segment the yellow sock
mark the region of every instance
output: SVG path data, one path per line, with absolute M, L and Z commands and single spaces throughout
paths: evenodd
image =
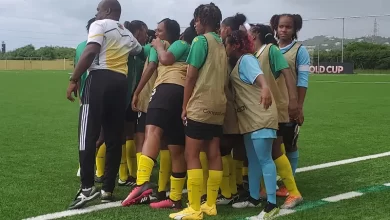
M 227 155 L 229 156 L 223 156 L 222 159 L 223 174 L 221 184 L 220 186 L 221 190 L 221 194 L 226 198 L 231 198 L 230 181 L 230 165 L 231 155 Z
M 222 180 L 223 175 L 223 171 L 219 171 L 211 170 L 209 172 L 209 176 L 207 184 L 207 205 L 211 207 L 211 206 L 216 205 L 216 200 L 218 196 L 218 190 Z
M 142 185 L 146 182 L 149 182 L 154 165 L 155 162 L 150 158 L 146 156 L 142 155 L 141 154 L 137 173 L 137 185 Z
M 203 172 L 203 179 L 202 192 L 202 196 L 207 194 L 207 183 L 209 175 L 208 165 L 208 161 L 207 156 L 205 152 L 200 152 L 200 160 Z
M 182 198 L 182 193 L 184 186 L 186 178 L 176 178 L 172 176 L 170 178 L 171 182 L 170 189 L 170 194 L 169 196 L 172 201 L 180 201 Z
M 187 182 L 188 198 L 190 206 L 190 207 L 196 211 L 200 211 L 201 196 L 202 191 L 203 175 L 203 170 L 201 169 L 194 169 L 192 170 L 188 170 L 187 172 L 188 178 Z
M 282 142 L 281 146 L 281 150 L 283 154 L 286 154 L 285 146 Z
M 169 180 L 169 178 L 171 174 L 171 156 L 169 150 L 161 150 L 160 153 L 160 167 L 159 171 L 158 188 L 158 192 L 166 191 L 167 184 Z
M 137 166 L 136 149 L 135 144 L 133 140 L 127 140 L 126 143 L 126 153 L 127 165 L 130 176 L 136 178 L 137 170 Z
M 127 163 L 126 156 L 126 145 L 122 145 L 122 150 L 121 161 L 119 169 L 119 179 L 123 181 L 127 181 L 128 177 Z
M 282 179 L 284 184 L 289 192 L 290 195 L 295 196 L 299 196 L 301 195 L 297 188 L 295 180 L 293 175 L 291 166 L 289 161 L 287 157 L 283 153 L 283 155 L 274 161 L 278 172 Z
M 105 164 L 106 146 L 107 145 L 103 144 L 99 147 L 96 157 L 96 176 L 101 177 L 104 175 Z
M 138 170 L 140 158 L 142 154 L 141 152 L 137 153 L 136 152 L 137 166 L 137 170 Z
M 236 195 L 238 193 L 237 191 L 236 174 L 236 162 L 230 155 L 229 169 L 230 173 L 229 178 L 229 182 L 230 190 L 232 195 Z
M 242 185 L 243 183 L 243 173 L 242 175 L 243 171 L 242 172 L 243 168 L 243 161 L 235 160 L 236 172 L 236 184 L 238 185 Z

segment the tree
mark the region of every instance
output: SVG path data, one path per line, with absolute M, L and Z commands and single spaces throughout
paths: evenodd
M 390 45 L 382 45 L 373 43 L 363 42 L 353 42 L 346 45 L 344 51 L 344 62 L 349 62 L 354 64 L 355 68 L 362 69 L 390 69 Z M 341 57 L 341 50 L 334 50 L 330 51 L 320 51 L 320 62 L 339 62 Z
M 48 46 L 42 47 L 36 50 L 34 46 L 30 44 L 12 51 L 7 52 L 3 54 L 0 54 L 0 59 L 4 60 L 5 59 L 11 60 L 14 59 L 23 59 L 31 57 L 41 57 L 41 58 L 46 60 L 61 59 L 73 59 L 75 55 L 75 48 L 60 47 Z

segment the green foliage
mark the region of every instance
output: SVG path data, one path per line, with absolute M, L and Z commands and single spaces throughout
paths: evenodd
M 0 54 L 0 60 L 8 59 L 9 60 L 22 60 L 27 58 L 38 59 L 50 60 L 59 59 L 73 59 L 75 55 L 75 50 L 76 49 L 72 48 L 53 46 L 47 46 L 36 49 L 32 44 L 7 52 L 3 54 Z
M 354 63 L 355 68 L 362 69 L 390 69 L 390 45 L 383 45 L 373 43 L 363 42 L 353 42 L 346 45 L 344 49 L 344 62 Z M 341 62 L 341 50 L 332 50 L 330 51 L 320 51 L 320 62 Z M 317 56 L 315 56 L 314 63 L 317 62 Z

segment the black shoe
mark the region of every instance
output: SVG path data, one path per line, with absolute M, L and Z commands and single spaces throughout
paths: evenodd
M 130 176 L 126 181 L 123 181 L 119 179 L 118 182 L 118 186 L 128 186 L 132 187 L 136 186 L 136 180 L 135 178 Z
M 113 193 L 109 192 L 105 192 L 104 190 L 101 190 L 101 202 L 104 203 L 114 202 L 114 198 Z
M 242 198 L 241 198 L 237 201 L 232 204 L 232 207 L 235 208 L 239 209 L 246 208 L 252 208 L 261 207 L 262 203 L 261 204 L 262 200 L 261 199 L 257 200 L 249 196 L 250 197 Z
M 238 198 L 240 197 L 238 193 L 233 195 L 232 196 L 232 200 L 231 204 L 232 204 L 240 199 Z
M 207 202 L 207 194 L 206 194 L 202 196 L 201 199 L 201 204 L 203 204 Z
M 233 197 L 227 198 L 220 194 L 217 198 L 216 203 L 216 205 L 228 205 L 232 203 L 233 199 Z
M 94 186 L 88 189 L 80 189 L 76 195 L 75 199 L 74 200 L 69 207 L 69 209 L 77 209 L 81 208 L 87 204 L 88 202 L 93 200 L 97 198 L 100 194 L 100 193 Z
M 153 194 L 149 197 L 150 199 L 150 203 L 153 203 L 163 201 L 167 199 L 168 199 L 166 191 L 160 191 L 162 192 L 158 192 Z

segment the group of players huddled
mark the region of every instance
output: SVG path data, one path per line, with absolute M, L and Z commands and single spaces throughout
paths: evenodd
M 70 208 L 80 208 L 100 195 L 102 202 L 113 202 L 113 191 L 118 171 L 119 175 L 118 185 L 131 187 L 130 193 L 122 202 L 123 207 L 148 203 L 152 209 L 173 209 L 178 211 L 168 215 L 172 219 L 203 219 L 203 215 L 216 216 L 218 205 L 230 205 L 236 209 L 263 207 L 259 215 L 247 219 L 272 219 L 280 213 L 275 197 L 287 197 L 281 209 L 293 209 L 303 201 L 294 178 L 298 163 L 297 141 L 300 127 L 304 121 L 303 108 L 308 82 L 310 60 L 308 52 L 297 40 L 297 33 L 302 29 L 302 19 L 300 15 L 287 14 L 275 15 L 270 19 L 270 25 L 246 23 L 246 18 L 242 13 L 223 19 L 220 9 L 213 3 L 201 5 L 195 9 L 190 26 L 182 33 L 177 21 L 167 18 L 159 22 L 155 32 L 151 31 L 144 22 L 137 20 L 120 25 L 120 4 L 115 0 L 104 0 L 99 5 L 96 21 L 92 20 L 88 24 L 89 35 L 78 51 L 79 59 L 68 90 L 68 98 L 72 99 L 69 94 L 80 88 L 81 99 L 79 136 L 80 144 L 81 188 Z M 95 182 L 104 183 L 101 192 L 94 187 L 91 171 L 96 152 L 96 167 Z M 152 172 L 159 156 L 159 172 L 157 188 L 151 181 Z M 187 183 L 188 205 L 184 208 L 182 196 L 185 183 Z M 128 69 L 120 71 L 125 64 Z M 80 74 L 89 68 L 89 73 Z

